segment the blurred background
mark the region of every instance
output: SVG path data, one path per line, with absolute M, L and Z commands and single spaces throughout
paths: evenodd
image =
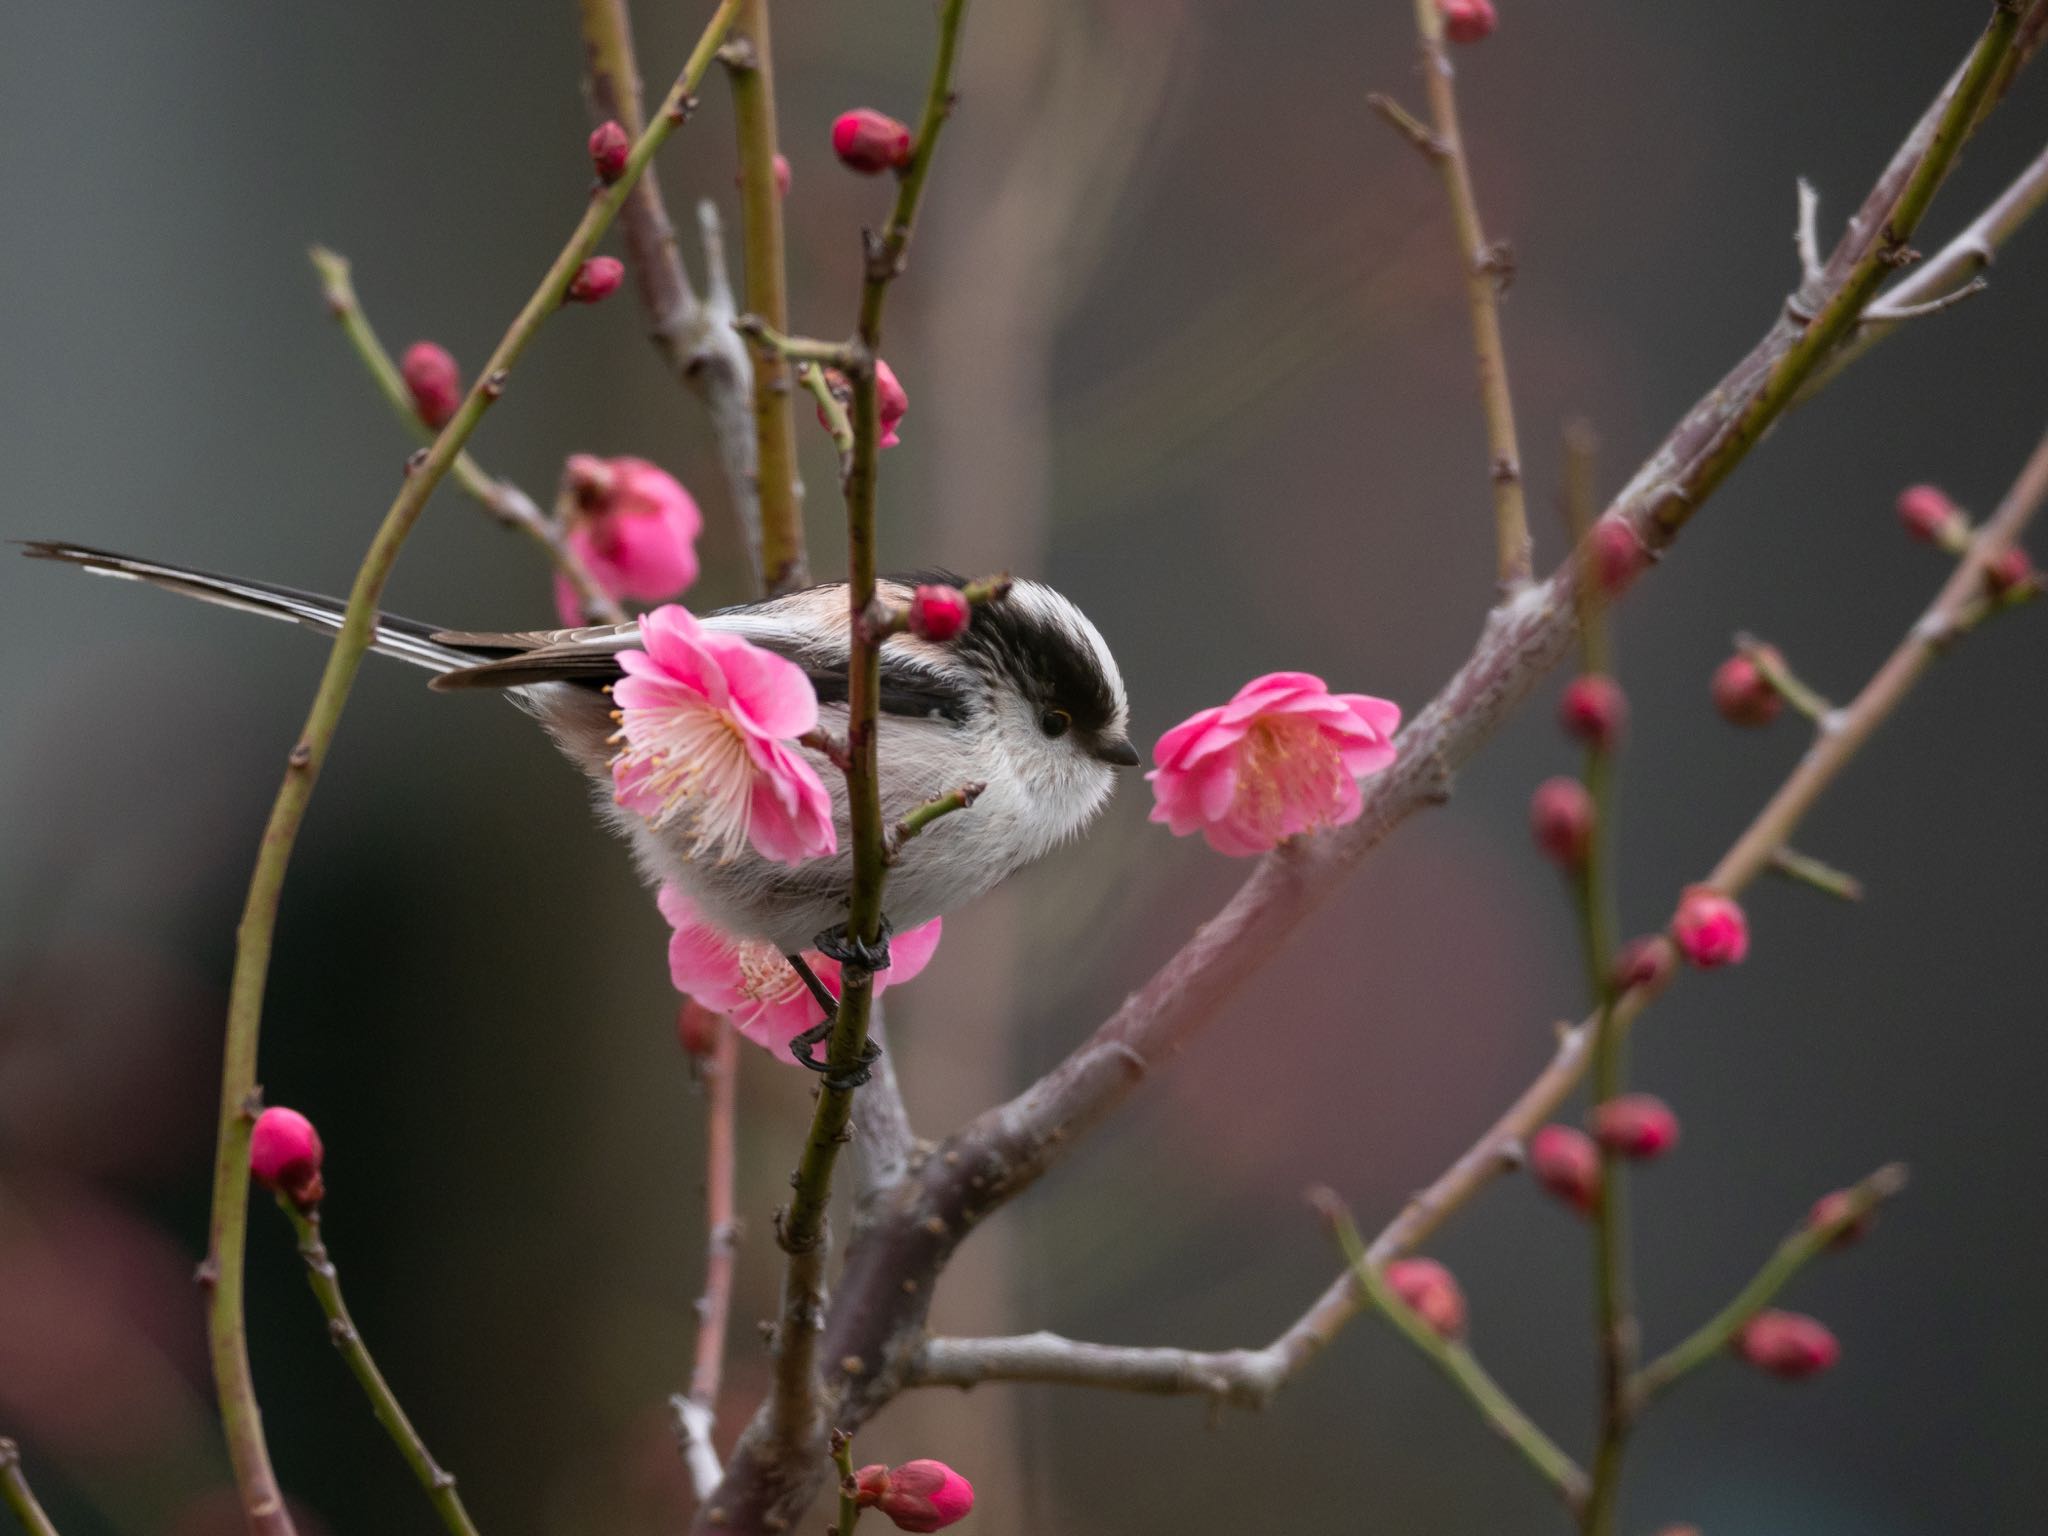
M 886 350 L 912 405 L 885 470 L 885 562 L 1043 573 L 1093 614 L 1122 657 L 1142 742 L 1261 671 L 1301 667 L 1416 709 L 1467 652 L 1490 594 L 1490 518 L 1466 324 L 1437 178 L 1366 109 L 1369 89 L 1420 102 L 1406 1 L 1062 0 L 969 13 L 962 85 Z M 660 919 L 550 747 L 515 711 L 377 663 L 365 670 L 297 854 L 280 927 L 260 1073 L 271 1099 L 311 1113 L 329 1144 L 327 1231 L 361 1327 L 488 1532 L 676 1531 L 689 1505 L 662 1404 L 685 1380 L 702 1256 L 702 1104 L 675 1038 Z M 391 348 L 433 336 L 474 368 L 577 216 L 588 177 L 574 7 L 453 1 L 324 7 L 82 0 L 0 15 L 0 203 L 13 211 L 0 361 L 1 534 L 68 537 L 334 591 L 345 588 L 409 446 L 318 304 L 305 246 L 336 245 Z M 1628 1528 L 1689 1519 L 1713 1535 L 2017 1530 L 2043 1507 L 2042 1186 L 2048 843 L 2040 614 L 1973 637 L 1886 728 L 1799 840 L 1868 882 L 1858 909 L 1783 885 L 1755 891 L 1752 961 L 1679 986 L 1637 1032 L 1637 1076 L 1683 1115 L 1682 1150 L 1639 1180 L 1640 1294 L 1652 1348 L 1723 1301 L 1817 1194 L 1900 1157 L 1915 1183 L 1870 1245 L 1808 1271 L 1786 1299 L 1839 1331 L 1843 1365 L 1802 1388 L 1714 1368 L 1652 1416 L 1633 1457 Z M 0 1418 L 67 1536 L 232 1531 L 195 1291 L 231 934 L 261 822 L 324 652 L 286 629 L 8 558 L 0 584 Z M 1572 765 L 1543 691 L 1462 777 L 1454 803 L 1405 827 L 1209 1032 L 1083 1152 L 966 1247 L 936 1306 L 939 1326 L 1217 1347 L 1269 1341 L 1336 1270 L 1300 1189 L 1328 1181 L 1376 1226 L 1488 1122 L 1582 1007 L 1569 906 L 1523 827 L 1533 782 Z M 1505 317 L 1542 558 L 1557 556 L 1558 431 L 1575 414 L 1598 426 L 1606 492 L 1764 328 L 1793 282 L 1794 177 L 1818 184 L 1828 238 L 1971 40 L 1983 9 L 1898 1 L 1504 4 L 1500 33 L 1458 60 L 1483 209 L 1520 260 Z M 1617 620 L 1635 722 L 1623 777 L 1623 902 L 1631 930 L 1656 926 L 1797 757 L 1800 729 L 1738 734 L 1711 714 L 1705 682 L 1738 627 L 1774 640 L 1820 689 L 1846 698 L 1919 612 L 1944 564 L 1896 532 L 1890 499 L 1918 479 L 1988 508 L 2048 422 L 2048 230 L 2027 229 L 1999 263 L 1990 295 L 1891 339 L 1755 453 Z M 1362 1321 L 1261 1417 L 1103 1394 L 1004 1387 L 905 1399 L 861 1437 L 861 1460 L 940 1455 L 977 1481 L 984 1533 L 1561 1529 L 1547 1498 L 1418 1358 Z M 1056 1061 L 1228 894 L 1245 870 L 1150 825 L 1135 777 L 1095 833 L 955 921 L 931 972 L 890 1002 L 916 1124 L 936 1135 Z M 486 466 L 545 496 L 569 451 L 644 454 L 681 475 L 707 511 L 702 607 L 747 595 L 704 413 L 663 370 L 628 295 L 551 323 L 474 445 Z M 830 119 L 860 103 L 915 118 L 933 29 L 921 0 L 787 1 L 776 16 L 797 327 L 843 333 L 857 288 L 857 232 L 889 195 L 830 159 Z M 250 1340 L 279 1473 L 316 1532 L 431 1531 L 435 1522 L 329 1347 L 280 1217 L 252 1210 Z M 1582 1229 L 1514 1180 L 1457 1220 L 1434 1248 L 1465 1280 L 1482 1356 L 1570 1447 L 1593 1425 L 1589 1279 Z M 551 622 L 546 572 L 451 489 L 435 501 L 389 589 L 395 610 L 462 627 Z M 807 1083 L 749 1048 L 743 1090 L 743 1246 L 725 1434 L 753 1405 L 776 1266 L 769 1224 L 808 1109 Z M 2030 77 L 1973 147 L 1920 243 L 1953 231 L 2041 147 L 2048 83 Z M 718 78 L 659 166 L 679 224 L 698 195 L 734 201 L 728 94 Z M 642 66 L 657 89 L 679 65 L 707 6 L 640 6 Z M 830 453 L 802 415 L 815 566 L 842 569 Z

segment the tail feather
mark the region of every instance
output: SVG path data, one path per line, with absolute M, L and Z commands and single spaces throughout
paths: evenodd
M 328 635 L 341 628 L 345 605 L 333 598 L 275 584 L 223 576 L 192 568 L 140 559 L 79 545 L 49 541 L 31 541 L 22 546 L 27 557 L 73 564 L 92 573 L 139 581 L 229 608 L 296 623 Z M 377 617 L 372 649 L 439 674 L 471 667 L 491 654 L 462 649 L 436 639 L 439 627 L 380 613 Z

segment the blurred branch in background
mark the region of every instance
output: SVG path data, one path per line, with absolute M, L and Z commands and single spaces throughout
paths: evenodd
M 20 1449 L 14 1440 L 0 1436 L 0 1501 L 4 1501 L 29 1536 L 58 1536 L 56 1529 L 37 1500 L 22 1469 Z
M 705 287 L 701 298 L 691 285 L 656 175 L 644 172 L 620 213 L 620 225 L 639 301 L 650 325 L 650 338 L 674 374 L 702 401 L 707 411 L 754 587 L 762 586 L 762 528 L 752 396 L 752 363 L 746 347 L 730 326 L 739 309 L 727 270 L 723 231 L 715 203 L 705 198 L 697 208 L 699 239 L 705 267 Z M 593 122 L 615 121 L 636 138 L 644 126 L 641 84 L 627 0 L 578 0 L 585 55 L 585 88 Z

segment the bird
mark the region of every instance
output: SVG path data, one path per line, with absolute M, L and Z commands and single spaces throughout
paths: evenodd
M 1019 579 L 994 600 L 976 605 L 971 624 L 945 642 L 901 632 L 881 647 L 877 756 L 883 825 L 892 825 L 918 806 L 970 784 L 980 786 L 969 812 L 942 817 L 898 850 L 886 887 L 889 924 L 904 931 L 958 909 L 1084 830 L 1113 796 L 1117 770 L 1138 766 L 1124 681 L 1104 636 L 1075 604 L 1044 583 Z M 641 643 L 638 623 L 501 632 L 455 630 L 379 613 L 370 648 L 429 671 L 435 691 L 496 690 L 532 715 L 589 781 L 598 818 L 625 838 L 647 883 L 675 882 L 713 925 L 736 937 L 766 940 L 794 959 L 844 927 L 853 872 L 847 788 L 820 745 L 802 747 L 830 792 L 838 851 L 791 866 L 752 849 L 706 851 L 679 828 L 659 826 L 617 804 L 611 771 L 617 727 L 608 688 L 622 676 L 620 653 Z M 811 681 L 826 734 L 845 738 L 851 625 L 846 584 L 826 583 L 699 616 L 705 629 L 735 634 L 796 664 Z M 64 542 L 34 541 L 23 552 L 331 634 L 340 629 L 345 605 L 333 597 Z M 942 571 L 881 579 L 880 600 L 905 604 L 919 583 L 960 579 Z

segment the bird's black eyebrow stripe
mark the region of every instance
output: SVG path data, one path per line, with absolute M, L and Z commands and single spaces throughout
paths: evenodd
M 1063 708 L 1085 733 L 1105 730 L 1117 716 L 1117 698 L 1084 636 L 1011 598 L 979 606 L 968 629 L 952 644 L 962 659 L 986 671 L 1003 675 L 1038 705 Z

